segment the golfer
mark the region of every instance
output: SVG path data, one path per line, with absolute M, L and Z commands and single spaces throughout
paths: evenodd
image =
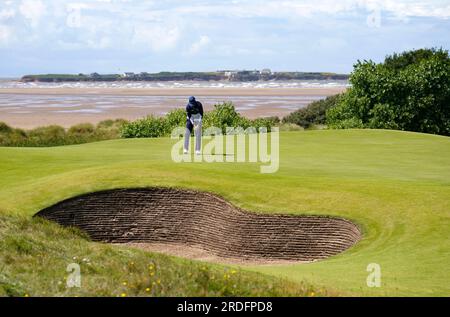
M 192 95 L 189 99 L 189 102 L 186 107 L 187 119 L 185 136 L 184 149 L 184 154 L 187 154 L 189 149 L 189 144 L 191 133 L 194 128 L 195 140 L 195 154 L 200 156 L 201 152 L 201 147 L 202 127 L 203 107 L 201 103 L 195 99 Z

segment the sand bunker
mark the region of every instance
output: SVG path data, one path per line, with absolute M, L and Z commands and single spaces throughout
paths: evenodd
M 326 258 L 344 251 L 360 240 L 361 233 L 357 226 L 351 222 L 340 218 L 313 216 L 300 216 L 273 214 L 256 214 L 239 209 L 221 198 L 209 193 L 195 191 L 166 188 L 143 188 L 139 189 L 121 189 L 96 192 L 68 199 L 41 211 L 36 215 L 66 226 L 74 226 L 83 230 L 95 241 L 118 243 L 125 243 L 151 250 L 153 245 L 155 250 L 177 255 L 195 258 L 199 254 L 207 260 L 222 259 L 237 259 L 244 262 L 273 261 L 312 261 Z M 184 255 L 182 245 L 187 246 Z

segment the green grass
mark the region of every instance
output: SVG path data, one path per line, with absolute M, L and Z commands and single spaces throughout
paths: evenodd
M 323 261 L 305 264 L 243 267 L 240 274 L 251 281 L 255 287 L 237 287 L 245 294 L 263 294 L 264 283 L 277 283 L 277 289 L 288 294 L 302 294 L 323 289 L 332 294 L 361 296 L 403 296 L 407 295 L 450 296 L 450 275 L 447 270 L 450 260 L 450 139 L 446 137 L 395 131 L 371 130 L 321 130 L 323 131 L 283 132 L 280 139 L 280 168 L 277 174 L 260 174 L 257 163 L 188 163 L 176 164 L 170 160 L 170 149 L 174 141 L 166 138 L 118 140 L 53 148 L 0 148 L 0 207 L 2 240 L 10 236 L 25 246 L 18 246 L 14 240 L 1 249 L 0 285 L 22 284 L 24 290 L 31 291 L 41 285 L 37 294 L 42 294 L 46 288 L 50 294 L 67 295 L 51 285 L 66 272 L 61 266 L 72 256 L 98 258 L 98 265 L 109 266 L 92 274 L 92 278 L 115 279 L 108 277 L 127 273 L 127 269 L 119 263 L 126 261 L 141 263 L 154 259 L 169 262 L 174 266 L 166 277 L 166 283 L 175 283 L 177 272 L 199 274 L 195 262 L 189 262 L 190 269 L 184 266 L 188 261 L 117 247 L 91 243 L 63 229 L 31 220 L 31 216 L 41 209 L 66 198 L 92 191 L 118 187 L 173 186 L 211 191 L 223 196 L 238 206 L 254 211 L 270 213 L 315 214 L 334 215 L 351 219 L 363 227 L 364 237 L 355 247 L 339 255 Z M 366 268 L 369 263 L 377 263 L 381 265 L 382 283 L 380 288 L 366 287 Z M 43 254 L 50 258 L 62 257 L 60 265 L 36 259 L 36 253 L 26 256 L 29 248 L 25 242 L 33 238 Z M 208 287 L 201 288 L 181 287 L 165 294 L 203 294 Z M 99 295 L 116 293 L 120 291 L 92 288 L 83 289 L 82 296 L 98 290 Z M 260 275 L 247 275 L 249 270 L 284 278 L 284 282 Z M 220 266 L 207 265 L 208 269 L 227 270 Z M 25 252 L 25 256 L 16 257 L 16 252 Z M 28 282 L 35 286 L 29 290 L 25 287 Z M 20 223 L 25 223 L 28 229 L 21 229 Z M 115 253 L 111 260 L 108 256 L 109 252 Z M 8 256 L 18 261 L 8 262 Z M 113 287 L 110 281 L 104 285 Z M 89 280 L 91 272 L 84 279 Z
M 27 217 L 0 216 L 0 247 L 2 251 L 0 277 L 0 296 L 211 296 L 280 296 L 286 294 L 292 296 L 306 296 L 327 294 L 323 291 L 318 291 L 303 283 L 290 282 L 279 278 L 265 276 L 257 273 L 245 272 L 235 268 L 226 268 L 170 257 L 160 254 L 152 254 L 129 248 L 89 242 L 83 234 L 73 229 L 67 229 L 40 219 L 31 219 Z M 68 274 L 66 268 L 69 263 L 79 263 L 81 272 L 81 288 L 66 288 Z

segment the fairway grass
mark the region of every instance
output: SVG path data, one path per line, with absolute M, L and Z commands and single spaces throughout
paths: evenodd
M 42 295 L 46 288 L 50 294 L 71 295 L 57 285 L 64 275 L 70 256 L 97 258 L 97 267 L 83 275 L 88 286 L 80 290 L 80 295 L 120 295 L 122 291 L 104 291 L 128 271 L 124 261 L 142 263 L 154 258 L 173 270 L 165 275 L 165 282 L 175 284 L 180 277 L 177 272 L 196 275 L 205 264 L 119 247 L 87 242 L 79 233 L 31 218 L 38 211 L 64 199 L 84 193 L 112 188 L 158 186 L 171 186 L 209 191 L 221 196 L 238 206 L 254 212 L 327 215 L 344 217 L 357 223 L 363 231 L 363 239 L 355 246 L 341 254 L 325 260 L 307 264 L 234 267 L 245 282 L 237 286 L 241 294 L 260 295 L 269 284 L 288 295 L 333 294 L 356 296 L 450 296 L 450 138 L 439 136 L 395 131 L 373 130 L 323 130 L 280 133 L 280 168 L 276 174 L 259 174 L 260 163 L 173 163 L 170 156 L 171 147 L 176 141 L 167 138 L 114 140 L 80 145 L 48 148 L 0 148 L 0 232 L 3 243 L 0 256 L 0 286 L 6 295 L 34 291 Z M 229 295 L 228 291 L 207 293 L 208 284 L 200 284 L 188 278 L 190 287 L 172 288 L 162 295 L 184 294 L 193 295 Z M 381 288 L 369 288 L 366 283 L 367 265 L 375 262 L 381 266 Z M 107 281 L 102 288 L 88 287 L 100 278 Z M 221 273 L 229 268 L 208 264 L 207 268 Z M 281 292 L 267 287 L 269 295 Z M 133 295 L 146 294 L 139 288 Z M 210 288 L 220 290 L 224 283 Z M 37 260 L 37 253 L 48 259 Z M 114 255 L 108 264 L 108 252 Z M 31 247 L 26 241 L 35 239 Z M 279 280 L 266 275 L 284 278 Z M 261 275 L 248 272 L 266 273 Z

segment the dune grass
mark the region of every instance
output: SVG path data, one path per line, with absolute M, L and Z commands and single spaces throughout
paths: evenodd
M 106 263 L 108 251 L 115 253 L 115 263 L 96 275 L 108 279 L 108 274 L 115 276 L 126 271 L 126 266 L 120 266 L 121 261 L 148 262 L 147 259 L 163 259 L 176 266 L 186 261 L 124 248 L 88 243 L 78 235 L 68 247 L 64 243 L 73 233 L 66 232 L 59 242 L 59 233 L 43 235 L 44 230 L 63 230 L 49 224 L 43 225 L 30 218 L 41 209 L 65 198 L 92 191 L 119 187 L 172 186 L 205 190 L 219 194 L 239 206 L 255 212 L 335 215 L 353 220 L 363 228 L 364 238 L 357 245 L 344 253 L 326 260 L 308 264 L 239 267 L 243 276 L 253 271 L 284 278 L 284 282 L 275 279 L 277 287 L 287 294 L 307 294 L 324 288 L 331 294 L 359 296 L 404 296 L 409 295 L 450 296 L 450 276 L 447 271 L 450 260 L 450 139 L 446 137 L 395 131 L 373 130 L 323 130 L 319 131 L 283 132 L 280 138 L 280 170 L 274 174 L 260 174 L 258 163 L 175 163 L 171 161 L 170 150 L 174 140 L 165 138 L 118 140 L 53 148 L 0 148 L 0 214 L 3 218 L 1 228 L 12 226 L 15 238 L 41 236 L 37 242 L 41 247 L 41 254 L 60 256 L 99 257 L 98 263 Z M 66 272 L 48 262 L 34 262 L 32 267 L 24 265 L 16 267 L 8 261 L 8 255 L 13 249 L 2 247 L 0 277 L 9 283 L 43 283 L 40 293 Z M 380 288 L 370 288 L 366 286 L 367 266 L 370 262 L 381 265 L 382 283 Z M 201 294 L 206 290 L 181 288 L 168 294 Z M 253 287 L 243 288 L 243 294 L 265 294 L 258 290 L 252 293 Z M 20 230 L 20 221 L 35 229 Z M 173 274 L 166 279 L 176 278 L 179 267 L 174 266 Z M 38 269 L 46 271 L 46 281 L 41 274 L 32 273 Z M 67 294 L 58 292 L 57 288 L 48 287 L 51 294 Z M 255 276 L 262 284 L 267 283 L 267 277 Z M 10 235 L 6 230 L 2 229 L 2 240 Z M 94 290 L 88 288 L 81 295 L 91 294 Z M 99 295 L 117 293 L 105 293 L 102 287 Z M 220 266 L 210 266 L 221 270 L 225 269 Z
M 123 119 L 119 119 L 113 120 L 109 119 L 100 122 L 96 125 L 89 123 L 82 123 L 74 125 L 67 129 L 57 125 L 42 126 L 29 130 L 25 130 L 18 128 L 13 128 L 9 126 L 4 122 L 0 122 L 0 146 L 17 147 L 40 147 L 61 146 L 107 140 L 120 138 L 120 128 L 128 122 Z
M 89 242 L 86 236 L 72 228 L 67 229 L 41 219 L 32 219 L 28 217 L 0 216 L 0 245 L 1 251 L 0 296 L 109 296 L 118 297 L 141 296 L 310 296 L 319 296 L 328 294 L 323 290 L 317 290 L 308 285 L 268 276 L 259 273 L 245 272 L 237 268 L 223 267 L 180 259 L 159 254 L 149 253 L 140 250 Z M 81 279 L 81 287 L 66 287 L 67 281 L 70 275 L 66 268 L 73 263 L 80 265 Z

